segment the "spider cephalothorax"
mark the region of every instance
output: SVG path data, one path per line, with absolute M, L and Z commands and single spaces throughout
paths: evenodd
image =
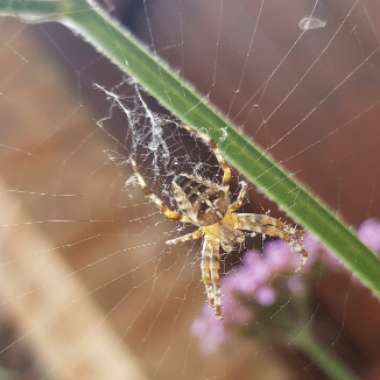
M 209 303 L 218 318 L 222 318 L 222 309 L 220 285 L 220 248 L 229 254 L 237 244 L 242 244 L 245 239 L 245 233 L 265 235 L 282 239 L 288 242 L 294 251 L 306 257 L 307 254 L 303 247 L 303 233 L 295 228 L 287 225 L 280 220 L 264 214 L 242 213 L 237 213 L 246 197 L 247 183 L 240 181 L 240 192 L 232 203 L 230 193 L 230 184 L 232 177 L 231 170 L 219 152 L 216 146 L 206 137 L 192 130 L 191 132 L 201 137 L 213 150 L 216 158 L 223 171 L 223 177 L 220 183 L 195 175 L 180 173 L 174 177 L 171 186 L 171 192 L 177 206 L 177 210 L 171 210 L 149 189 L 142 176 L 138 173 L 136 164 L 132 159 L 132 165 L 141 186 L 153 202 L 157 204 L 163 214 L 169 218 L 199 227 L 193 232 L 165 242 L 170 245 L 195 239 L 203 239 L 201 264 L 202 280 L 205 286 Z

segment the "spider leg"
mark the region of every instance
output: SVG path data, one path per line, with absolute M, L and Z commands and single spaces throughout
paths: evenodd
M 223 157 L 219 149 L 214 141 L 210 139 L 207 135 L 194 128 L 192 128 L 186 125 L 183 125 L 183 127 L 195 135 L 200 137 L 205 143 L 211 147 L 214 153 L 215 157 L 218 162 L 218 163 L 223 170 L 223 174 L 222 185 L 225 186 L 229 186 L 231 182 L 232 178 L 232 173 L 231 169 Z
M 231 182 L 232 178 L 232 173 L 231 169 L 223 157 L 219 149 L 215 143 L 211 140 L 209 138 L 209 141 L 210 145 L 214 152 L 216 158 L 220 166 L 222 167 L 223 171 L 223 175 L 222 184 L 226 186 L 229 186 Z
M 245 181 L 240 181 L 240 190 L 238 195 L 235 201 L 230 205 L 229 210 L 233 212 L 236 211 L 242 207 L 245 199 L 246 197 L 248 185 Z
M 174 245 L 178 243 L 181 243 L 186 242 L 192 240 L 196 240 L 201 238 L 203 233 L 202 232 L 200 229 L 197 229 L 197 230 L 191 233 L 186 234 L 181 236 L 177 238 L 172 239 L 167 241 L 166 242 L 167 245 Z
M 267 235 L 273 237 L 277 237 L 289 243 L 289 244 L 293 250 L 301 255 L 306 259 L 308 255 L 307 251 L 303 247 L 303 232 L 298 230 L 295 228 L 287 225 L 280 220 L 263 214 L 238 213 L 236 220 L 236 228 L 243 230 L 250 231 L 264 235 Z
M 138 171 L 136 163 L 133 159 L 130 159 L 133 168 L 135 177 L 137 178 L 139 184 L 143 190 L 146 196 L 158 207 L 160 212 L 168 218 L 173 220 L 185 222 L 189 222 L 185 216 L 180 213 L 176 211 L 172 210 L 166 206 L 160 198 L 153 193 L 143 178 Z
M 220 243 L 219 238 L 206 236 L 205 237 L 203 242 L 202 253 L 201 267 L 202 277 L 202 282 L 204 283 L 209 304 L 214 311 L 216 318 L 220 319 L 222 318 L 221 301 L 220 268 L 220 256 L 219 252 L 220 248 Z

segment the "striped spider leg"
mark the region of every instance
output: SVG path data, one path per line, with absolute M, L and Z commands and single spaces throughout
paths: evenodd
M 292 249 L 303 257 L 303 261 L 301 267 L 301 269 L 309 255 L 303 246 L 303 231 L 295 228 L 284 223 L 279 219 L 271 217 L 265 214 L 242 213 L 238 213 L 235 227 L 240 230 L 252 232 L 266 236 L 275 237 L 288 242 Z

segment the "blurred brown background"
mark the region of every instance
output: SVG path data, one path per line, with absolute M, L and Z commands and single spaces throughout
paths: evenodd
M 252 343 L 238 342 L 222 352 L 204 358 L 190 334 L 190 325 L 204 303 L 195 246 L 180 247 L 170 255 L 164 248 L 165 233 L 175 228 L 146 203 L 138 189 L 123 187 L 131 168 L 113 166 L 104 150 L 115 149 L 115 142 L 95 124 L 108 114 L 109 104 L 102 93 L 93 88 L 94 81 L 109 88 L 123 80 L 120 72 L 69 31 L 58 25 L 23 25 L 9 19 L 2 19 L 0 27 L 2 34 L 0 89 L 0 147 L 1 187 L 0 246 L 2 250 L 1 311 L 1 361 L 5 367 L 13 368 L 12 379 L 95 379 L 99 378 L 214 379 L 256 378 L 263 379 L 324 379 L 308 358 Z M 380 215 L 378 144 L 380 133 L 377 123 L 380 99 L 379 66 L 380 4 L 369 1 L 295 1 L 290 4 L 276 1 L 209 1 L 157 0 L 106 3 L 111 12 L 232 118 L 239 126 L 324 200 L 349 223 L 356 226 L 367 217 Z M 317 311 L 313 319 L 321 339 L 366 379 L 379 379 L 380 308 L 377 301 L 364 289 L 356 285 L 349 276 L 330 275 L 322 277 L 315 287 Z M 313 11 L 315 16 L 326 22 L 325 28 L 301 32 L 298 22 Z M 276 213 L 276 206 L 251 189 L 251 202 Z M 111 129 L 115 135 L 122 136 L 125 126 L 117 119 Z

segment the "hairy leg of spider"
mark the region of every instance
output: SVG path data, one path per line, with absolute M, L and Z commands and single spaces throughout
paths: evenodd
M 212 140 L 205 134 L 194 128 L 188 127 L 190 126 L 183 125 L 183 127 L 202 139 L 205 143 L 206 145 L 210 146 L 213 151 L 213 152 L 218 163 L 223 170 L 223 174 L 222 185 L 224 185 L 228 186 L 230 183 L 232 179 L 232 174 L 231 170 L 229 166 L 221 154 L 219 149 L 213 140 Z
M 159 208 L 160 212 L 168 218 L 174 220 L 179 220 L 183 221 L 183 216 L 179 212 L 175 211 L 172 210 L 165 205 L 162 200 L 153 193 L 148 186 L 143 178 L 138 171 L 136 163 L 132 158 L 131 162 L 134 173 L 137 179 L 139 184 L 143 190 L 146 196 Z
M 248 185 L 245 181 L 241 181 L 240 184 L 241 187 L 239 192 L 238 196 L 234 202 L 230 205 L 229 210 L 231 211 L 235 211 L 239 209 L 243 206 L 244 200 L 245 200 L 247 191 Z
M 205 254 L 205 249 L 206 241 L 203 241 L 201 260 L 201 275 L 202 281 L 205 287 L 207 299 L 210 307 L 214 309 L 214 303 L 215 305 L 214 299 L 213 288 L 211 279 L 210 266 L 210 256 Z
M 187 241 L 200 239 L 202 236 L 202 231 L 199 229 L 189 234 L 186 234 L 177 238 L 166 241 L 166 244 L 169 245 L 174 245 L 180 243 L 186 242 Z
M 219 149 L 215 143 L 211 140 L 209 140 L 214 153 L 217 160 L 220 166 L 222 167 L 223 171 L 223 175 L 222 184 L 225 185 L 230 185 L 232 178 L 232 174 L 231 169 L 227 163 L 224 159 Z
M 302 244 L 303 237 L 301 233 L 294 228 L 288 226 L 278 219 L 262 214 L 238 213 L 236 221 L 236 228 L 243 230 L 255 232 L 263 235 L 267 235 L 273 237 L 277 237 L 289 243 L 293 250 L 306 258 L 308 255 Z
M 210 305 L 213 309 L 217 318 L 219 319 L 222 318 L 221 304 L 220 275 L 220 244 L 219 239 L 214 237 L 210 237 L 206 235 L 204 241 L 202 251 L 202 259 L 201 266 L 202 276 L 202 280 L 205 286 L 208 300 Z

